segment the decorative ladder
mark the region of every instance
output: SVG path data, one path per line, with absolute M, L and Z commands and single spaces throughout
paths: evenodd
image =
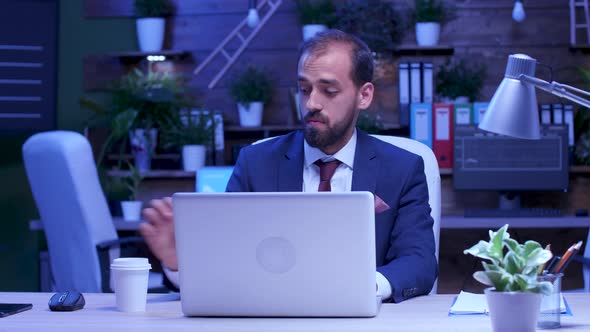
M 574 0 L 570 0 L 569 7 L 570 5 L 570 42 L 572 46 L 577 45 L 576 34 L 577 29 L 584 28 L 586 29 L 587 39 L 588 44 L 590 44 L 590 23 L 589 4 L 589 0 L 580 0 L 582 1 Z M 585 23 L 576 23 L 577 14 L 577 10 L 579 7 L 583 7 L 583 16 L 585 20 Z
M 258 12 L 262 14 L 260 21 L 255 27 L 243 33 L 243 29 L 247 23 L 247 17 L 242 20 L 236 27 L 217 47 L 194 71 L 194 75 L 198 75 L 212 60 L 219 56 L 224 56 L 226 63 L 215 76 L 208 85 L 209 89 L 213 89 L 218 82 L 246 48 L 252 40 L 275 12 L 281 4 L 283 0 L 261 0 L 257 7 Z M 225 48 L 232 40 L 236 40 L 241 44 L 231 55 Z M 265 5 L 269 8 L 263 11 Z

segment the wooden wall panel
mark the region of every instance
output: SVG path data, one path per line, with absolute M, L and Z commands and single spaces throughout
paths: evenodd
M 488 74 L 480 97 L 481 101 L 489 99 L 502 79 L 508 55 L 515 53 L 528 54 L 553 67 L 553 79 L 559 82 L 579 86 L 584 85 L 577 67 L 590 65 L 588 55 L 569 52 L 569 18 L 567 1 L 557 0 L 541 0 L 524 3 L 527 17 L 523 23 L 515 23 L 511 17 L 514 0 L 456 0 L 457 19 L 443 28 L 441 43 L 454 46 L 454 57 L 464 57 L 486 65 Z M 295 85 L 295 74 L 298 48 L 301 43 L 301 34 L 293 0 L 284 0 L 282 6 L 245 51 L 236 64 L 212 92 L 205 87 L 216 72 L 212 66 L 198 76 L 192 76 L 192 71 L 245 16 L 247 0 L 209 0 L 187 1 L 176 0 L 177 16 L 169 20 L 169 35 L 166 41 L 172 49 L 190 51 L 193 57 L 175 65 L 173 69 L 183 74 L 194 93 L 205 96 L 204 101 L 213 103 L 212 107 L 229 110 L 231 114 L 235 107 L 227 92 L 227 84 L 237 68 L 247 63 L 259 65 L 273 73 L 278 90 L 284 91 Z M 85 61 L 85 88 L 97 89 L 129 68 L 115 60 L 92 56 Z M 394 69 L 393 78 L 377 83 L 377 94 L 371 110 L 380 114 L 387 125 L 394 125 L 398 123 L 397 102 L 397 75 Z M 131 16 L 132 0 L 85 0 L 85 15 L 90 18 Z M 404 56 L 394 58 L 392 64 L 395 68 L 400 61 L 433 61 L 435 70 L 449 57 L 445 56 Z M 290 118 L 292 112 L 288 109 L 272 109 L 273 116 L 264 117 L 268 124 L 280 124 L 276 121 Z M 288 94 L 276 94 L 273 99 L 275 106 L 280 108 L 291 103 Z M 399 10 L 406 10 L 413 4 L 413 0 L 392 1 Z M 415 44 L 415 29 L 409 29 L 404 39 L 403 44 Z M 540 102 L 558 102 L 557 98 L 539 91 L 538 98 Z M 538 76 L 550 79 L 548 70 L 538 66 Z M 229 124 L 235 124 L 233 116 L 228 116 Z
M 221 14 L 246 12 L 248 8 L 248 0 L 172 0 L 176 9 L 176 15 L 202 15 Z M 85 0 L 85 4 L 84 13 L 86 17 L 94 17 L 98 18 L 102 17 L 133 16 L 133 0 Z M 283 0 L 283 4 L 278 11 L 293 11 L 295 8 L 295 3 L 291 0 Z

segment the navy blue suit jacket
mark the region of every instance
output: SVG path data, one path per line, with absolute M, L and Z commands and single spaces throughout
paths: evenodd
M 357 143 L 354 161 L 352 191 L 368 191 L 380 197 L 391 208 L 376 215 L 376 260 L 377 270 L 387 278 L 392 288 L 392 301 L 399 302 L 418 295 L 427 294 L 431 289 L 437 276 L 437 266 L 434 237 L 432 229 L 433 223 L 428 202 L 428 192 L 423 161 L 421 157 L 382 141 L 357 130 Z M 227 191 L 252 192 L 293 192 L 302 191 L 304 152 L 302 131 L 297 131 L 268 141 L 243 148 L 240 152 L 235 168 L 227 186 Z

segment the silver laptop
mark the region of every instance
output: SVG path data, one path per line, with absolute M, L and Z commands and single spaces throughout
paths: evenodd
M 368 192 L 328 193 L 298 193 L 178 193 L 173 196 L 176 241 L 178 256 L 181 301 L 183 313 L 188 316 L 259 316 L 334 317 L 372 317 L 377 314 L 374 218 L 374 197 Z

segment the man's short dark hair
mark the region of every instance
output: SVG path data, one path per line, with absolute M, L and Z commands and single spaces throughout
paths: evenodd
M 317 34 L 303 44 L 300 50 L 300 59 L 305 54 L 312 56 L 317 56 L 321 55 L 327 51 L 329 47 L 335 44 L 344 44 L 349 46 L 351 50 L 350 54 L 352 66 L 350 75 L 352 80 L 357 87 L 359 87 L 368 82 L 372 82 L 373 74 L 373 56 L 371 51 L 365 43 L 357 37 L 339 30 L 331 29 Z

